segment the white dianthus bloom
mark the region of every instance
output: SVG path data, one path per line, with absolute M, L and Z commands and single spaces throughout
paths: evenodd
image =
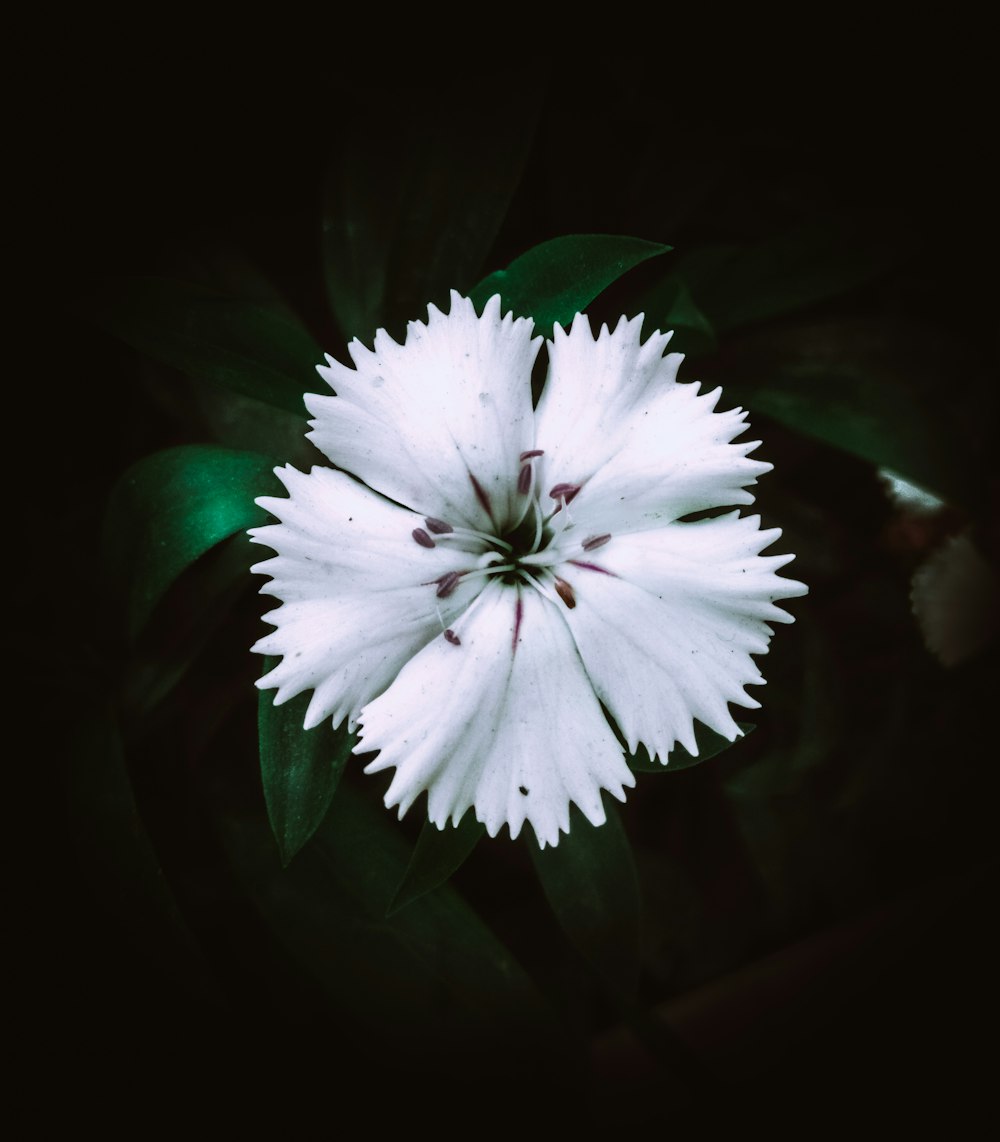
M 425 790 L 429 817 L 440 829 L 472 808 L 492 837 L 506 824 L 515 838 L 527 820 L 543 848 L 568 830 L 571 802 L 594 824 L 603 824 L 602 789 L 621 800 L 634 779 L 601 704 L 634 752 L 641 742 L 664 765 L 677 742 L 695 754 L 694 719 L 733 741 L 740 733 L 728 706 L 758 707 L 744 688 L 764 682 L 751 656 L 767 652 L 772 623 L 793 621 L 774 601 L 805 594 L 805 586 L 775 573 L 794 557 L 760 555 L 781 533 L 735 511 L 688 523 L 687 514 L 754 502 L 746 488 L 772 465 L 747 458 L 758 442 L 732 443 L 746 428 L 744 411 L 714 412 L 719 395 L 675 380 L 681 354 L 664 354 L 670 335 L 657 333 L 640 343 L 641 316 L 593 334 L 587 316 L 577 315 L 568 332 L 555 326 L 545 386 L 537 408 L 531 406 L 531 370 L 541 343 L 528 319 L 501 318 L 499 296 L 478 317 L 471 301 L 453 292 L 448 315 L 431 306 L 427 322 L 411 322 L 402 346 L 380 330 L 370 351 L 356 340 L 348 347 L 354 368 L 332 360 L 317 369 L 337 395 L 307 395 L 312 441 L 341 469 L 277 469 L 289 497 L 257 500 L 280 521 L 251 531 L 252 539 L 278 553 L 252 569 L 272 578 L 261 590 L 282 601 L 265 619 L 276 627 L 253 650 L 282 659 L 257 685 L 277 690 L 276 704 L 311 689 L 306 729 L 327 720 L 361 730 L 357 753 L 378 751 L 365 772 L 395 769 L 385 800 L 402 815 Z

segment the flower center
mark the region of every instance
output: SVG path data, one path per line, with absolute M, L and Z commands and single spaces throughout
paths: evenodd
M 545 498 L 539 495 L 534 461 L 545 453 L 541 450 L 529 450 L 520 455 L 516 488 L 523 507 L 512 525 L 496 534 L 453 525 L 436 517 L 425 517 L 424 527 L 413 529 L 412 536 L 417 545 L 431 549 L 443 543 L 468 553 L 470 566 L 465 569 L 448 572 L 426 584 L 435 587 L 437 599 L 449 598 L 462 581 L 493 577 L 508 585 L 523 584 L 537 589 L 551 599 L 558 598 L 569 610 L 577 606 L 572 586 L 554 572 L 554 566 L 565 561 L 597 572 L 603 569 L 578 557 L 604 545 L 612 539 L 610 534 L 584 536 L 574 525 L 568 506 L 581 490 L 580 484 L 560 483 L 553 486 Z M 470 473 L 470 480 L 478 500 L 492 519 L 490 500 L 481 484 Z M 461 644 L 453 629 L 444 629 L 445 638 L 456 646 Z

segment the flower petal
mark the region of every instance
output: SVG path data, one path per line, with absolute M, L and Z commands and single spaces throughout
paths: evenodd
M 481 530 L 492 525 L 504 529 L 518 508 L 516 488 L 520 452 L 533 447 L 533 422 L 530 385 L 531 372 L 542 338 L 532 338 L 532 321 L 509 314 L 501 320 L 499 295 L 489 300 L 480 318 L 471 302 L 452 291 L 449 315 L 430 305 L 427 323 L 410 322 L 403 346 L 379 330 L 371 351 L 355 340 L 348 347 L 355 369 L 332 360 L 317 369 L 338 396 L 306 395 L 306 405 L 312 416 L 310 438 L 336 465 L 355 474 L 379 492 L 422 513 Z
M 550 368 L 537 411 L 536 446 L 545 452 L 544 486 L 566 485 L 583 488 L 573 500 L 572 518 L 582 520 L 590 531 L 619 533 L 647 528 L 699 510 L 754 502 L 745 488 L 773 466 L 746 457 L 760 442 L 730 443 L 746 428 L 744 411 L 738 409 L 722 413 L 713 412 L 721 390 L 699 395 L 699 384 L 678 384 L 676 375 L 682 354 L 663 355 L 671 334 L 654 333 L 643 345 L 640 341 L 641 317 L 621 320 L 612 334 L 605 325 L 595 340 L 586 315 L 577 315 L 568 334 L 556 326 L 550 347 Z
M 600 709 L 564 621 L 554 606 L 536 592 L 492 583 L 456 625 L 460 647 L 436 639 L 411 661 L 385 693 L 364 707 L 358 752 L 381 751 L 365 772 L 397 769 L 384 800 L 403 815 L 424 789 L 428 791 L 428 817 L 442 829 L 449 818 L 456 824 L 470 805 L 493 837 L 506 822 L 515 838 L 526 819 L 532 826 L 540 845 L 557 844 L 560 831 L 569 831 L 569 803 L 575 802 L 594 825 L 606 820 L 600 791 L 607 788 L 619 801 L 635 780 Z
M 766 653 L 772 632 L 767 623 L 794 620 L 773 601 L 805 594 L 805 585 L 774 574 L 793 556 L 762 556 L 758 553 L 780 536 L 779 529 L 760 531 L 758 517 L 740 518 L 736 512 L 695 523 L 674 523 L 657 530 L 616 537 L 600 550 L 599 565 L 562 564 L 558 574 L 570 584 L 575 604 L 565 615 L 594 688 L 618 724 L 632 753 L 641 742 L 665 763 L 676 742 L 695 755 L 694 718 L 733 741 L 740 731 L 727 708 L 729 702 L 752 709 L 760 704 L 745 694 L 745 686 L 764 682 L 750 655 Z
M 260 591 L 280 598 L 284 604 L 263 617 L 278 628 L 258 641 L 252 649 L 263 654 L 284 656 L 278 666 L 257 682 L 259 689 L 277 688 L 276 705 L 307 689 L 315 690 L 306 715 L 307 730 L 331 716 L 335 728 L 347 717 L 352 730 L 361 707 L 387 687 L 405 662 L 436 637 L 441 642 L 442 624 L 446 626 L 482 591 L 482 580 L 461 581 L 447 598 L 439 598 L 433 585 L 440 576 L 469 567 L 469 555 L 443 546 L 427 548 L 414 541 L 412 533 L 424 520 L 378 496 L 343 473 L 317 467 L 306 475 L 289 466 L 275 471 L 289 492 L 289 499 L 263 497 L 256 501 L 282 521 L 251 530 L 252 541 L 273 548 L 278 554 L 254 566 L 252 571 L 273 577 Z

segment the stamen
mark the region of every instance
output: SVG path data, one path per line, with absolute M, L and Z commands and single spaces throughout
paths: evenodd
M 456 541 L 460 544 L 475 540 L 511 551 L 512 547 L 509 543 L 488 533 L 480 532 L 470 528 L 462 527 L 454 528 L 449 526 L 449 530 L 444 533 L 437 533 L 437 542 Z
M 590 551 L 600 547 L 609 542 L 611 538 L 610 534 L 595 536 L 583 541 L 581 545 L 584 551 Z
M 570 584 L 559 577 L 554 577 L 554 583 L 556 591 L 568 609 L 574 609 L 576 605 L 575 595 Z
M 421 528 L 416 528 L 411 533 L 414 540 L 421 546 L 427 548 L 434 548 L 436 545 L 428 532 Z
M 436 592 L 437 598 L 444 598 L 450 596 L 454 591 L 462 577 L 462 573 L 455 571 L 451 571 L 446 573 L 436 580 L 438 586 Z
M 517 484 L 517 490 L 519 494 L 525 495 L 530 491 L 533 480 L 533 470 L 531 464 L 524 466 L 520 469 Z
M 451 644 L 455 646 L 461 646 L 461 641 L 459 637 L 452 629 L 448 628 L 443 632 L 446 640 Z
M 535 517 L 535 530 L 531 550 L 533 553 L 538 552 L 542 539 L 544 528 L 544 518 L 539 503 L 532 497 L 531 505 L 533 509 Z
M 581 490 L 581 486 L 568 483 L 559 483 L 552 488 L 549 493 L 550 498 L 557 500 L 561 500 L 568 505 Z
M 544 450 L 537 449 L 521 452 L 519 459 L 521 463 L 527 460 L 544 455 Z
M 442 535 L 451 533 L 455 530 L 451 525 L 439 519 L 432 517 L 427 517 L 425 521 L 426 526 L 429 531 L 437 535 Z

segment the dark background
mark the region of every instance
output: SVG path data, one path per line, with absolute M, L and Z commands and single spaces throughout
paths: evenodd
M 204 980 L 141 914 L 81 834 L 72 795 L 80 725 L 121 681 L 125 653 L 108 617 L 96 547 L 102 502 L 123 467 L 156 448 L 200 438 L 186 404 L 166 405 L 136 356 L 81 318 L 77 304 L 103 275 L 194 272 L 221 249 L 244 251 L 335 353 L 343 342 L 324 306 L 319 227 L 323 184 L 345 138 L 391 141 L 472 106 L 483 117 L 537 107 L 537 125 L 521 183 L 484 270 L 496 269 L 540 240 L 569 232 L 626 233 L 690 249 L 720 241 L 754 244 L 807 220 L 884 234 L 893 251 L 887 270 L 865 286 L 747 336 L 775 342 L 800 322 L 864 323 L 903 372 L 912 366 L 945 407 L 961 403 L 995 424 L 995 231 L 982 72 L 963 44 L 906 43 L 818 49 L 815 40 L 764 60 L 703 50 L 684 65 L 652 48 L 576 71 L 539 52 L 504 70 L 414 83 L 248 56 L 244 63 L 187 47 L 135 63 L 102 57 L 81 89 L 60 85 L 47 136 L 17 175 L 29 206 L 14 237 L 35 349 L 19 367 L 31 371 L 43 558 L 15 609 L 45 619 L 19 644 L 42 714 L 44 809 L 29 811 L 26 1013 L 18 1044 L 26 1069 L 19 1106 L 31 1120 L 51 1114 L 53 1089 L 85 1113 L 166 1114 L 192 1105 L 251 1120 L 266 1105 L 293 1116 L 306 1106 L 379 1110 L 397 1080 L 406 1094 L 394 1110 L 433 1122 L 453 1086 L 489 1098 L 491 1071 L 466 1076 L 460 1059 L 429 1079 L 389 1041 L 376 1043 L 324 1013 L 303 1020 L 312 985 L 296 976 L 227 878 L 206 821 L 204 778 L 170 772 L 170 740 L 133 779 L 139 808 L 212 970 Z M 776 469 L 771 500 L 813 593 L 794 608 L 801 623 L 780 632 L 764 673 L 776 686 L 775 724 L 740 762 L 721 758 L 717 778 L 678 774 L 678 791 L 649 790 L 628 805 L 624 821 L 644 853 L 664 851 L 685 874 L 672 890 L 694 935 L 673 945 L 678 960 L 647 986 L 708 1070 L 666 1076 L 599 1006 L 587 1008 L 597 1080 L 558 1075 L 549 1112 L 593 1098 L 611 1119 L 670 1123 L 663 1103 L 697 1119 L 728 1106 L 815 1123 L 834 1115 L 961 1120 L 984 1102 L 995 1004 L 992 712 L 997 674 L 991 653 L 952 673 L 932 662 L 909 624 L 905 585 L 926 539 L 900 551 L 870 467 L 753 415 Z M 793 684 L 810 652 L 821 657 L 820 689 L 837 692 L 837 734 L 805 786 L 788 788 L 773 819 L 784 909 L 776 909 L 720 800 L 719 786 L 783 741 L 778 716 L 801 714 Z M 540 979 L 558 975 L 562 963 L 524 867 L 485 859 L 462 870 L 458 883 Z M 246 727 L 219 736 L 207 785 L 253 780 L 239 777 Z M 539 1070 L 517 1076 L 505 1041 L 492 1062 L 508 1108 L 542 1081 Z M 759 346 L 735 340 L 686 374 L 721 381 Z M 989 488 L 975 501 L 979 529 L 995 537 Z M 866 756 L 880 779 L 852 794 L 843 773 L 863 772 Z M 216 681 L 226 656 L 203 664 L 195 682 Z M 192 686 L 183 717 L 209 717 Z M 235 630 L 254 636 L 254 596 Z M 680 915 L 665 886 L 658 916 Z M 816 822 L 837 817 L 836 830 L 808 837 Z M 820 809 L 796 815 L 796 797 Z

